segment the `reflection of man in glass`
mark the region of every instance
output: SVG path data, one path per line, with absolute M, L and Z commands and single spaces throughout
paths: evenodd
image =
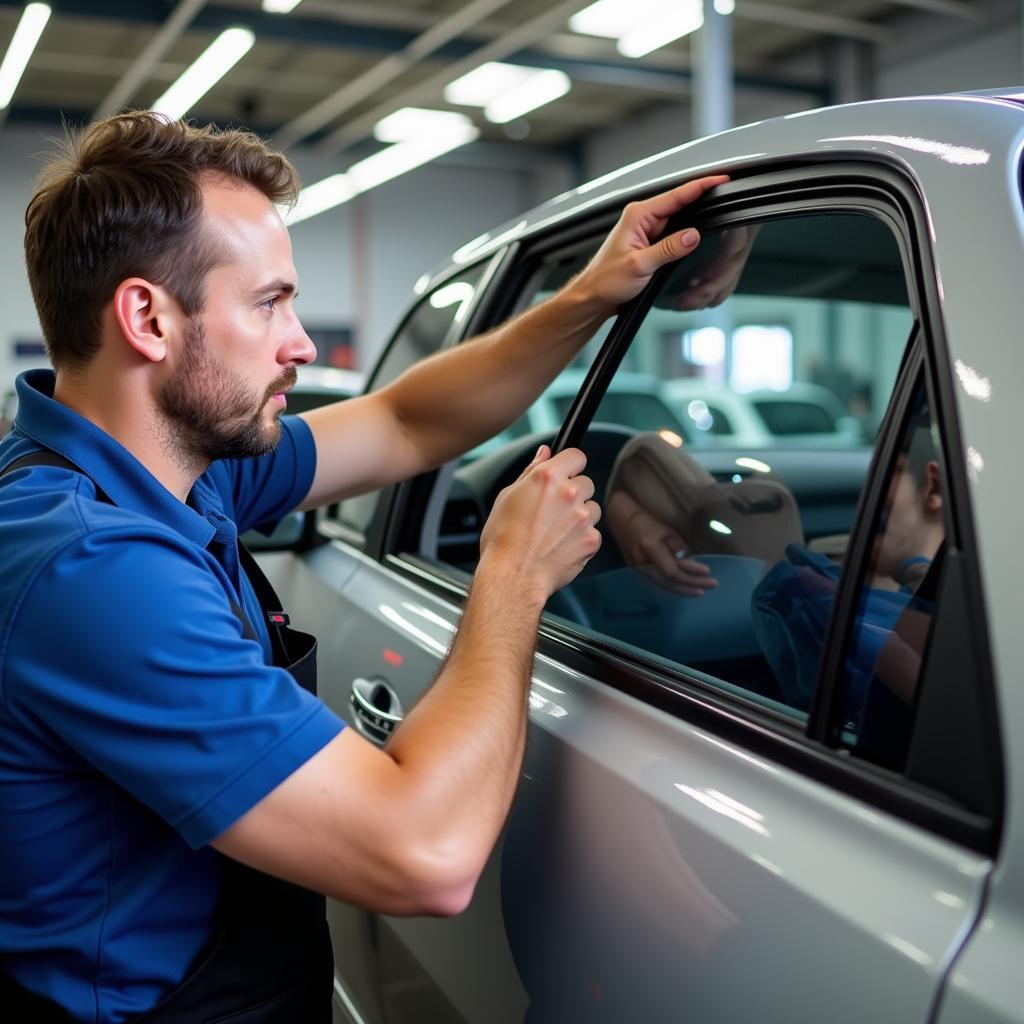
M 927 411 L 922 403 L 912 423 L 908 442 L 896 458 L 883 511 L 874 539 L 846 665 L 844 720 L 856 729 L 874 681 L 882 683 L 906 704 L 911 702 L 932 615 L 932 598 L 919 590 L 944 540 L 943 501 L 940 473 Z M 789 545 L 785 560 L 773 567 L 756 590 L 752 604 L 755 628 L 765 654 L 789 702 L 799 707 L 808 707 L 816 681 L 818 662 L 842 566 L 798 545 Z
M 899 456 L 889 491 L 884 518 L 876 540 L 872 569 L 874 577 L 873 586 L 892 590 L 909 587 L 913 589 L 924 575 L 944 539 L 943 504 L 938 462 L 934 457 L 935 445 L 928 425 L 920 425 L 913 432 L 908 452 Z

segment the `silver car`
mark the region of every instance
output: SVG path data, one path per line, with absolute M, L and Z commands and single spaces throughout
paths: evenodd
M 452 920 L 384 918 L 332 903 L 338 1019 L 368 1024 L 716 1021 L 984 1024 L 1024 1018 L 1024 718 L 1020 461 L 1024 247 L 1024 96 L 1009 92 L 866 103 L 791 115 L 677 147 L 572 191 L 462 248 L 417 297 L 369 382 L 380 387 L 429 351 L 456 344 L 551 293 L 586 261 L 625 203 L 710 172 L 733 176 L 685 215 L 702 229 L 702 246 L 681 265 L 667 268 L 579 359 L 583 381 L 558 430 L 530 434 L 391 489 L 318 511 L 313 546 L 262 555 L 294 618 L 320 635 L 322 697 L 373 741 L 384 742 L 444 659 L 476 561 L 480 528 L 498 491 L 518 474 L 541 439 L 582 446 L 606 510 L 606 543 L 578 580 L 553 598 L 541 626 L 530 701 L 531 733 L 516 802 L 469 910 Z M 676 432 L 594 413 L 620 371 L 667 381 L 695 378 L 741 393 L 814 381 L 829 388 L 871 441 L 838 448 L 691 446 Z M 673 567 L 701 562 L 718 585 L 695 597 L 673 578 Z M 646 535 L 616 525 L 612 507 L 624 501 L 645 512 Z M 669 564 L 649 538 L 675 538 Z

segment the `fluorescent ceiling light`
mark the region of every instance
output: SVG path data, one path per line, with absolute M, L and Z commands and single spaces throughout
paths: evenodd
M 664 13 L 668 13 L 676 4 L 665 0 L 599 0 L 569 18 L 569 25 L 572 30 L 579 33 L 618 39 L 639 24 L 653 19 Z
M 375 137 L 381 142 L 403 142 L 412 140 L 433 138 L 459 131 L 472 124 L 469 118 L 462 113 L 423 108 L 406 107 L 394 112 L 378 122 L 374 130 Z
M 229 28 L 222 32 L 214 41 L 163 95 L 154 102 L 151 109 L 166 116 L 169 120 L 176 120 L 188 112 L 248 51 L 254 43 L 254 34 L 245 28 Z
M 567 75 L 558 70 L 533 68 L 499 62 L 488 62 L 449 84 L 444 91 L 446 101 L 456 104 L 484 107 L 485 116 L 494 123 L 505 123 L 558 98 L 569 91 L 572 83 Z
M 368 157 L 350 167 L 346 174 L 357 193 L 366 191 L 411 170 L 471 141 L 480 134 L 472 124 L 467 124 L 457 129 L 451 129 L 435 138 L 410 140 L 395 144 Z
M 0 67 L 0 109 L 6 108 L 9 104 L 25 69 L 51 14 L 51 8 L 45 3 L 30 3 L 26 7 L 17 26 L 6 54 Z
M 357 195 L 401 175 L 477 138 L 480 131 L 467 120 L 465 124 L 451 127 L 429 139 L 413 139 L 395 143 L 355 164 L 345 173 L 336 174 L 303 189 L 294 207 L 282 213 L 286 224 L 293 225 L 345 202 Z
M 564 72 L 552 69 L 538 70 L 538 72 L 517 88 L 491 101 L 484 109 L 485 116 L 493 123 L 506 123 L 546 104 L 568 93 L 571 87 L 571 81 Z
M 262 9 L 266 12 L 271 13 L 286 14 L 291 12 L 302 0 L 262 0 Z
M 445 101 L 459 105 L 485 107 L 496 98 L 521 86 L 537 73 L 537 69 L 501 62 L 487 62 L 450 83 L 444 90 Z
M 282 215 L 288 224 L 295 223 L 314 216 L 349 200 L 356 194 L 345 173 L 337 173 L 302 189 L 294 206 L 289 210 L 283 211 Z
M 618 39 L 618 51 L 627 57 L 640 57 L 703 26 L 703 0 L 596 0 L 598 1 L 570 18 L 570 26 L 575 32 Z M 731 0 L 716 0 L 716 9 L 721 13 L 731 13 L 729 7 Z
M 692 0 L 686 3 L 676 3 L 657 17 L 631 29 L 618 40 L 617 49 L 624 56 L 634 58 L 643 56 L 679 38 L 697 30 L 703 25 L 704 19 L 701 0 Z

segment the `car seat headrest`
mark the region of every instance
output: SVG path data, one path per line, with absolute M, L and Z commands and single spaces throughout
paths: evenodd
M 621 488 L 651 516 L 672 527 L 685 539 L 692 554 L 737 554 L 772 561 L 782 560 L 787 544 L 804 542 L 798 507 L 789 489 L 778 479 L 763 478 L 723 483 L 717 481 L 687 452 L 656 433 L 642 433 L 631 439 L 620 452 L 609 479 L 606 501 Z

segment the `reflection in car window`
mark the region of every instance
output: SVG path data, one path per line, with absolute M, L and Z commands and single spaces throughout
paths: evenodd
M 873 435 L 887 407 L 912 323 L 898 241 L 884 222 L 864 214 L 836 213 L 790 217 L 706 234 L 698 253 L 670 272 L 628 351 L 618 374 L 642 372 L 655 383 L 651 398 L 670 406 L 699 441 L 636 414 L 637 404 L 621 404 L 617 416 L 596 416 L 582 443 L 602 507 L 605 544 L 577 580 L 551 599 L 549 612 L 672 666 L 681 665 L 705 683 L 803 719 L 809 710 L 825 627 L 871 453 L 863 439 Z M 824 582 L 809 581 L 814 600 L 799 607 L 777 576 L 820 564 L 828 567 Z M 789 635 L 797 619 L 811 639 L 796 653 Z M 717 308 L 702 308 L 706 296 L 723 290 L 733 289 Z M 712 408 L 726 411 L 731 434 L 715 423 Z M 844 379 L 843 397 L 819 382 Z
M 940 469 L 938 436 L 922 383 L 918 390 L 886 488 L 886 497 L 872 537 L 868 564 L 845 663 L 841 700 L 843 742 L 854 754 L 897 771 L 903 769 L 909 745 L 917 687 L 931 629 L 945 546 L 945 491 Z
M 390 343 L 371 380 L 371 389 L 376 390 L 393 381 L 415 363 L 439 350 L 445 341 L 454 323 L 461 321 L 470 306 L 484 269 L 483 263 L 464 272 L 433 291 L 420 302 L 406 319 Z M 373 518 L 382 492 L 372 492 L 347 499 L 338 505 L 338 517 L 341 523 L 355 535 L 362 537 Z

